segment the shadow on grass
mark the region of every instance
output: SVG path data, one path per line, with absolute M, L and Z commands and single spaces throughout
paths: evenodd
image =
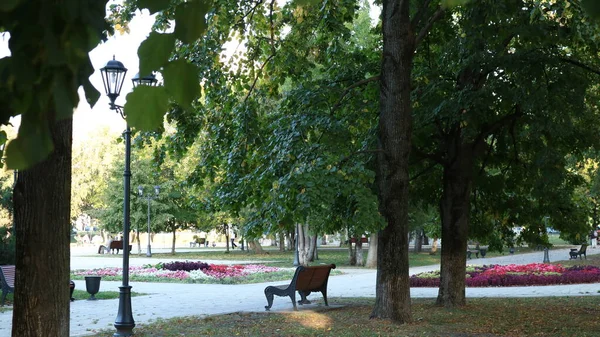
M 585 297 L 541 298 L 504 298 L 471 299 L 464 308 L 448 309 L 435 306 L 432 299 L 415 299 L 412 306 L 413 322 L 406 324 L 397 324 L 388 320 L 369 318 L 375 299 L 355 299 L 337 298 L 331 299 L 330 304 L 335 308 L 319 306 L 294 312 L 237 313 L 206 317 L 188 317 L 157 321 L 151 324 L 135 327 L 135 337 L 159 336 L 163 337 L 198 336 L 358 336 L 541 336 L 597 336 L 600 330 L 598 298 L 594 296 Z M 111 336 L 115 331 L 107 331 L 93 335 L 97 337 Z

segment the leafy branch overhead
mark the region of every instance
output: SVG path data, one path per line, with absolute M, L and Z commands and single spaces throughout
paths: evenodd
M 93 106 L 101 95 L 88 80 L 94 71 L 88 55 L 89 51 L 99 43 L 104 32 L 112 30 L 105 20 L 105 4 L 100 1 L 88 0 L 84 1 L 74 0 L 63 1 L 64 6 L 55 6 L 52 2 L 42 1 L 5 0 L 0 2 L 0 31 L 10 33 L 9 45 L 11 56 L 0 59 L 0 100 L 3 108 L 0 112 L 0 124 L 7 125 L 11 117 L 22 116 L 17 138 L 11 141 L 6 148 L 6 163 L 9 169 L 23 169 L 43 160 L 54 149 L 50 133 L 50 127 L 55 121 L 71 117 L 74 109 L 79 103 L 78 87 L 83 86 L 88 104 Z M 6 141 L 0 138 L 1 145 Z
M 202 37 L 207 27 L 206 16 L 211 7 L 211 2 L 206 0 L 194 0 L 178 4 L 174 10 L 175 29 L 173 33 L 162 33 L 152 32 L 149 36 L 140 46 L 138 53 L 140 61 L 140 74 L 149 74 L 156 71 L 163 73 L 164 83 L 164 91 L 154 87 L 153 92 L 147 91 L 142 94 L 133 94 L 128 97 L 128 102 L 125 106 L 125 111 L 129 124 L 136 128 L 147 131 L 155 129 L 162 125 L 162 119 L 170 101 L 174 102 L 185 108 L 190 108 L 192 103 L 200 93 L 200 88 L 198 70 L 195 66 L 183 59 L 171 59 L 172 53 L 176 46 L 177 39 L 183 43 L 193 43 Z M 167 9 L 170 5 L 170 0 L 140 0 L 139 4 L 140 8 L 146 8 L 152 13 Z M 152 104 L 148 103 L 148 99 L 152 99 Z M 143 88 L 136 88 L 134 92 Z

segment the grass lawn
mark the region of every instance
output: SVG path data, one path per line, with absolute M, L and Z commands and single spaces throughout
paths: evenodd
M 334 306 L 342 304 L 344 306 L 294 312 L 238 313 L 207 317 L 190 317 L 158 321 L 152 324 L 135 327 L 135 337 L 225 336 L 336 336 L 423 336 L 471 337 L 480 336 L 542 336 L 546 337 L 561 336 L 598 336 L 600 329 L 598 296 L 582 297 L 544 298 L 503 298 L 469 299 L 466 307 L 458 309 L 447 309 L 435 306 L 433 299 L 414 299 L 412 307 L 413 323 L 399 325 L 386 320 L 372 320 L 368 319 L 375 299 L 330 299 L 330 305 Z M 114 329 L 94 335 L 98 337 L 113 336 Z

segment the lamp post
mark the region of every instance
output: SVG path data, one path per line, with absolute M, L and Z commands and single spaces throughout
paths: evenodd
M 138 186 L 138 188 L 139 196 L 147 200 L 147 218 L 148 234 L 147 232 L 148 238 L 147 251 L 146 255 L 147 257 L 151 257 L 152 256 L 151 249 L 151 238 L 150 231 L 151 233 L 150 222 L 150 201 L 158 197 L 160 190 L 160 186 L 154 186 L 155 195 L 154 196 L 150 194 L 146 196 L 143 195 L 143 190 L 144 190 L 142 186 Z
M 124 133 L 125 143 L 124 193 L 124 201 L 123 212 L 124 216 L 123 225 L 123 267 L 122 286 L 119 287 L 119 306 L 117 316 L 114 325 L 117 331 L 114 333 L 114 337 L 127 337 L 133 335 L 134 322 L 131 305 L 131 287 L 129 284 L 129 242 L 130 220 L 130 183 L 131 173 L 130 169 L 131 155 L 131 130 L 128 124 Z M 108 61 L 106 65 L 100 69 L 106 94 L 110 100 L 110 109 L 117 111 L 124 119 L 123 107 L 115 104 L 116 99 L 120 94 L 124 81 L 127 70 L 122 63 L 116 60 L 113 55 L 113 59 Z M 143 84 L 138 75 L 136 84 L 136 78 L 133 79 L 134 87 L 138 84 Z M 150 84 L 157 83 L 151 81 Z

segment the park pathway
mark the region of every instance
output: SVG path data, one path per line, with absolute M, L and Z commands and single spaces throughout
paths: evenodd
M 148 323 L 160 318 L 165 319 L 184 316 L 203 316 L 225 314 L 235 312 L 262 312 L 266 304 L 264 289 L 269 283 L 234 285 L 158 283 L 131 282 L 134 292 L 149 294 L 132 298 L 132 311 L 137 325 Z M 94 301 L 79 300 L 71 303 L 71 336 L 88 336 L 99 330 L 106 329 L 113 329 L 118 307 L 118 299 Z M 599 296 L 600 283 L 588 284 L 533 287 L 483 288 L 467 288 L 466 293 L 467 297 L 510 297 L 563 296 Z M 344 274 L 330 277 L 328 289 L 328 297 L 375 297 L 376 271 L 367 269 L 342 269 Z M 488 264 L 516 264 L 541 263 L 543 259 L 543 252 L 530 253 L 490 258 L 470 259 L 467 264 L 481 265 Z M 123 265 L 121 259 L 90 256 L 83 252 L 72 252 L 71 269 L 94 268 Z M 11 329 L 12 311 L 0 313 L 0 337 L 9 337 Z M 411 298 L 436 298 L 437 288 L 411 288 Z M 276 297 L 271 311 L 289 311 L 292 307 L 288 298 Z M 550 262 L 568 259 L 568 248 L 549 251 Z M 121 282 L 102 281 L 100 291 L 118 291 Z M 157 264 L 157 259 L 131 258 L 130 266 L 144 265 L 151 262 Z M 439 265 L 410 268 L 410 274 L 438 269 Z M 76 281 L 76 289 L 85 289 L 85 281 Z M 600 249 L 588 249 L 588 255 L 600 253 Z M 312 304 L 305 306 L 299 306 L 300 310 L 310 309 L 318 304 Z M 173 259 L 168 259 L 163 262 L 168 262 Z

